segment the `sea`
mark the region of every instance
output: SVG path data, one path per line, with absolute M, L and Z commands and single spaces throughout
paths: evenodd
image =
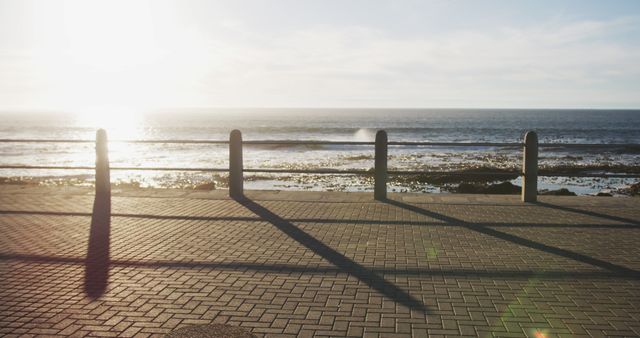
M 625 144 L 626 146 L 607 148 L 566 148 L 561 146 L 540 148 L 539 158 L 540 168 L 570 172 L 603 174 L 610 173 L 640 174 L 640 110 L 526 109 L 228 109 L 177 109 L 143 113 L 135 111 L 76 113 L 1 112 L 0 139 L 94 140 L 97 128 L 106 128 L 109 140 L 109 158 L 111 167 L 159 167 L 228 168 L 228 144 L 160 144 L 119 142 L 123 140 L 228 140 L 231 129 L 240 129 L 244 140 L 374 141 L 377 130 L 386 130 L 390 141 L 454 142 L 459 143 L 490 142 L 521 143 L 526 131 L 537 131 L 540 143 L 563 143 Z M 389 146 L 388 169 L 422 172 L 496 169 L 521 170 L 522 147 L 470 146 Z M 374 147 L 369 145 L 244 145 L 244 168 L 266 169 L 347 169 L 370 170 L 374 164 Z M 22 143 L 0 142 L 0 166 L 92 166 L 96 160 L 93 143 Z M 336 191 L 373 191 L 371 175 L 245 173 L 245 189 Z M 201 189 L 226 189 L 226 173 L 179 171 L 148 171 L 128 170 L 111 172 L 114 186 Z M 3 183 L 54 185 L 92 185 L 94 179 L 92 170 L 0 169 L 0 177 Z M 543 190 L 566 188 L 578 194 L 614 193 L 639 181 L 635 178 L 540 177 L 539 188 Z M 459 182 L 435 183 L 427 179 L 404 180 L 390 177 L 389 191 L 444 193 L 452 192 Z M 511 178 L 510 182 L 520 185 L 520 178 Z

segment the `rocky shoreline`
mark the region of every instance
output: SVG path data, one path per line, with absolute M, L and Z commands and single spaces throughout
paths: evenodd
M 522 187 L 509 181 L 511 175 L 506 175 L 482 174 L 478 169 L 473 169 L 468 176 L 439 174 L 431 176 L 424 174 L 390 177 L 389 185 L 398 185 L 407 187 L 403 192 L 424 192 L 419 189 L 419 185 L 427 182 L 440 187 L 440 191 L 446 193 L 475 194 L 520 194 Z M 51 186 L 72 186 L 89 187 L 93 186 L 93 182 L 89 180 L 74 179 L 70 180 L 43 179 L 36 177 L 29 178 L 19 177 L 0 177 L 0 185 Z M 213 179 L 192 185 L 176 187 L 150 187 L 153 188 L 172 188 L 208 191 L 228 188 L 228 178 L 224 175 L 215 175 Z M 620 188 L 597 192 L 589 195 L 598 196 L 640 196 L 640 181 Z M 577 196 L 576 192 L 567 188 L 553 189 L 539 189 L 539 195 L 570 196 Z M 134 189 L 147 188 L 138 182 L 121 182 L 111 183 L 114 188 Z M 245 177 L 245 182 L 258 182 L 264 180 L 272 180 L 272 177 L 254 175 Z M 292 190 L 310 190 L 296 185 L 284 185 L 285 188 L 300 188 Z M 284 182 L 290 181 L 291 177 L 281 177 L 277 179 Z M 368 183 L 373 184 L 373 177 L 363 177 Z M 327 191 L 341 190 L 331 188 Z M 513 178 L 518 177 L 514 173 Z M 279 190 L 277 186 L 273 190 Z M 507 170 L 503 171 L 508 174 Z
M 450 188 L 449 192 L 455 193 L 476 194 L 521 194 L 521 187 L 509 182 L 503 182 L 496 184 L 478 184 L 462 183 L 455 187 Z M 640 196 L 640 181 L 627 187 L 610 192 L 599 192 L 592 195 L 601 197 L 624 196 Z M 576 193 L 566 188 L 562 188 L 555 190 L 539 190 L 539 195 L 568 196 L 577 196 Z
M 435 168 L 413 169 L 417 171 L 438 171 L 438 174 L 423 173 L 404 175 L 389 175 L 390 191 L 405 192 L 430 192 L 488 194 L 517 194 L 521 192 L 518 185 L 519 170 L 480 166 L 460 170 Z M 304 174 L 245 174 L 245 182 L 256 185 L 254 189 L 297 190 L 358 191 L 369 191 L 373 185 L 373 172 L 358 176 Z M 162 179 L 161 184 L 155 185 L 133 179 L 123 180 L 112 177 L 115 186 L 137 188 L 144 187 L 207 190 L 224 189 L 228 187 L 228 179 L 226 174 L 185 173 L 172 176 L 168 175 Z M 571 188 L 590 186 L 595 187 L 587 194 L 607 196 L 639 196 L 638 180 L 627 179 L 624 184 L 610 185 L 601 183 L 596 190 L 596 183 L 607 182 L 602 178 L 563 178 L 549 190 L 549 186 L 539 186 L 541 194 L 562 195 L 577 195 Z M 541 175 L 557 174 L 564 176 L 578 176 L 588 174 L 640 174 L 640 166 L 636 165 L 589 164 L 585 165 L 567 165 L 541 166 L 539 171 Z M 93 174 L 68 176 L 0 177 L 0 184 L 40 185 L 51 186 L 93 186 Z M 585 194 L 584 189 L 577 194 Z

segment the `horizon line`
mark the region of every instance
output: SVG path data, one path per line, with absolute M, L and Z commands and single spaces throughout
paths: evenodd
M 488 107 L 420 107 L 416 106 L 380 107 L 369 107 L 365 106 L 359 107 L 348 107 L 332 106 L 320 107 L 298 106 L 195 106 L 173 107 L 151 108 L 142 108 L 122 106 L 100 108 L 105 110 L 126 108 L 132 110 L 144 113 L 158 113 L 176 110 L 279 110 L 293 110 L 297 109 L 310 110 L 387 110 L 391 109 L 408 110 L 518 110 L 522 111 L 531 110 L 556 110 L 565 111 L 574 110 L 597 111 L 640 111 L 640 107 L 636 108 L 607 108 L 599 107 L 595 108 L 591 107 L 587 108 L 583 107 Z M 0 108 L 0 114 L 9 113 L 78 113 L 84 109 L 58 109 L 36 108 Z M 86 110 L 91 110 L 96 107 L 87 107 Z

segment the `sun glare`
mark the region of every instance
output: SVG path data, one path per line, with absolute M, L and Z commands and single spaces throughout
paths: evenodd
M 143 138 L 143 119 L 140 111 L 132 108 L 124 107 L 101 107 L 99 108 L 83 108 L 74 110 L 75 121 L 75 125 L 79 127 L 95 129 L 106 129 L 109 140 L 138 139 Z
M 110 2 L 67 1 L 64 7 L 65 20 L 63 34 L 55 43 L 54 49 L 64 52 L 50 57 L 50 62 L 55 63 L 57 67 L 48 67 L 49 78 L 55 79 L 55 105 L 65 108 L 104 106 L 133 107 L 161 105 L 166 101 L 181 97 L 176 90 L 172 91 L 168 89 L 175 79 L 162 71 L 173 68 L 166 63 L 167 53 L 159 44 L 156 24 L 149 13 L 149 2 L 122 2 L 122 6 L 115 6 Z M 79 115 L 102 118 L 100 114 L 83 112 Z M 118 114 L 128 118 L 129 112 Z M 107 115 L 113 117 L 113 111 Z M 125 12 L 120 7 L 127 7 Z

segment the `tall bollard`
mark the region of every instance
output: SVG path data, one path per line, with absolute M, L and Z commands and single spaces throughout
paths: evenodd
M 109 196 L 111 191 L 110 186 L 110 172 L 108 155 L 107 132 L 103 129 L 99 129 L 96 134 L 96 153 L 95 176 L 95 190 L 96 196 Z
M 385 130 L 380 130 L 376 133 L 375 148 L 375 167 L 374 198 L 377 200 L 385 200 L 387 193 L 387 180 L 388 176 L 387 169 L 388 140 L 387 134 Z
M 110 172 L 108 156 L 107 135 L 105 130 L 99 129 L 96 134 L 96 154 L 95 177 L 95 198 L 94 200 L 85 266 L 84 289 L 86 294 L 92 299 L 96 299 L 102 296 L 107 288 L 108 284 L 110 261 L 110 228 L 111 206 Z
M 534 131 L 530 131 L 525 134 L 524 141 L 523 171 L 522 200 L 524 202 L 536 202 L 537 198 L 538 161 L 538 139 L 537 135 Z
M 230 133 L 229 152 L 229 196 L 234 199 L 239 199 L 243 197 L 243 161 L 242 136 L 240 130 L 234 130 Z

